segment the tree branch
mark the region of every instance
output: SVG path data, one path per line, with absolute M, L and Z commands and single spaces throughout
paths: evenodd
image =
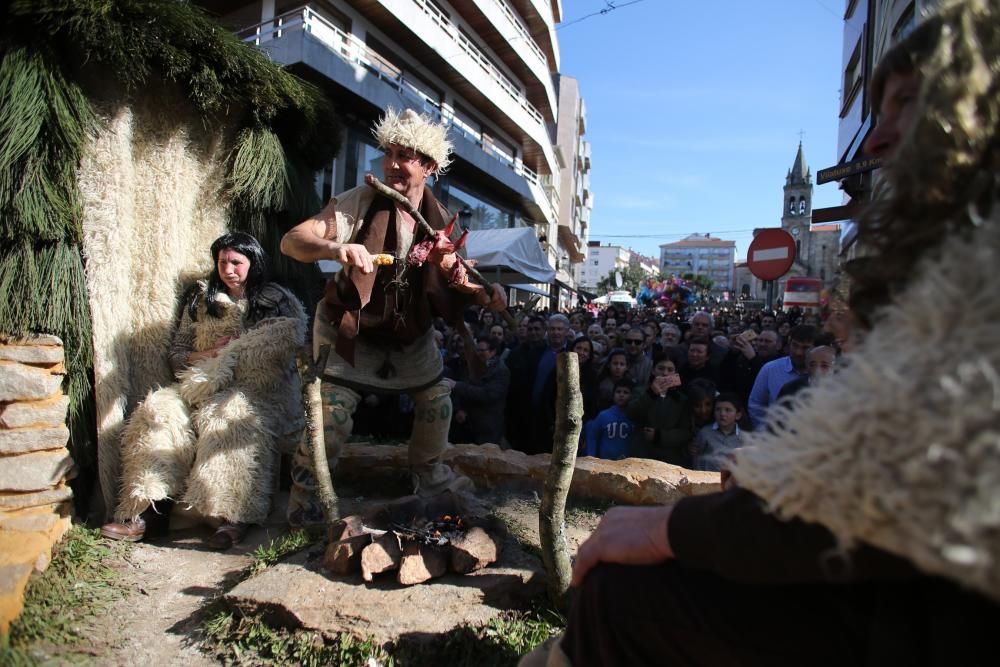
M 565 530 L 565 507 L 575 466 L 575 462 L 583 420 L 583 402 L 580 388 L 578 356 L 570 351 L 557 355 L 556 374 L 557 388 L 555 433 L 552 453 L 539 514 L 539 528 L 543 559 L 547 571 L 549 597 L 556 606 L 562 609 L 567 607 L 566 594 L 569 588 L 571 575 L 571 564 Z
M 380 193 L 392 199 L 403 207 L 414 219 L 423 232 L 433 239 L 436 231 L 430 226 L 420 213 L 404 195 L 388 187 L 371 173 L 365 175 L 365 183 Z M 462 263 L 468 273 L 477 283 L 485 288 L 488 294 L 492 295 L 494 289 L 493 284 L 489 281 L 471 264 L 456 253 L 457 260 Z M 516 328 L 517 324 L 509 310 L 505 309 L 500 312 L 510 328 Z

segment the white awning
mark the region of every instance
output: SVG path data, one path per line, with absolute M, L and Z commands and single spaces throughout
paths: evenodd
M 526 283 L 535 283 L 550 284 L 555 278 L 555 271 L 550 265 L 533 229 L 528 227 L 488 230 L 475 230 L 469 233 L 466 243 L 467 257 L 477 260 L 476 268 L 489 280 L 505 285 L 515 286 L 519 288 Z

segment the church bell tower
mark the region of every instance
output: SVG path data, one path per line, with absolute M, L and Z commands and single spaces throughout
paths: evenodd
M 809 266 L 809 235 L 812 208 L 811 203 L 813 188 L 810 171 L 805 160 L 801 140 L 793 164 L 786 176 L 786 182 L 783 189 L 783 212 L 781 220 L 781 227 L 791 234 L 796 242 L 796 262 L 804 266 Z

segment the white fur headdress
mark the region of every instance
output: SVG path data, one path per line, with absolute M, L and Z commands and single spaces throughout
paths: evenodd
M 450 155 L 453 149 L 452 143 L 448 140 L 446 128 L 425 114 L 419 114 L 410 108 L 399 112 L 390 107 L 386 109 L 385 116 L 373 127 L 373 133 L 383 150 L 393 143 L 410 148 L 431 158 L 437 165 L 436 173 L 443 173 L 451 163 Z

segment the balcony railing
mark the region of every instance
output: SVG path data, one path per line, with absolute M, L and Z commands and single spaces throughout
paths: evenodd
M 529 102 L 521 90 L 516 87 L 505 74 L 498 69 L 467 36 L 463 34 L 453 22 L 434 5 L 427 0 L 412 0 L 416 5 L 442 29 L 483 71 L 490 78 L 502 88 L 514 102 L 518 105 L 538 123 L 544 125 L 543 115 Z
M 527 29 L 510 7 L 506 0 L 492 0 L 505 15 L 516 31 L 521 39 L 537 57 L 541 61 L 547 72 L 549 67 L 548 60 L 536 42 L 531 36 Z
M 507 166 L 534 186 L 544 189 L 550 210 L 557 210 L 558 206 L 552 199 L 553 189 L 545 186 L 537 173 L 503 151 L 477 131 L 454 116 L 451 111 L 429 96 L 418 86 L 407 80 L 404 72 L 352 34 L 347 34 L 309 6 L 305 5 L 237 32 L 237 36 L 245 42 L 259 45 L 270 40 L 277 40 L 294 31 L 305 31 L 329 48 L 335 54 L 347 62 L 367 69 L 408 98 L 429 115 L 449 128 L 450 132 L 460 134 L 478 146 L 483 152 Z M 433 7 L 433 12 L 425 10 L 447 31 L 458 34 L 457 28 Z M 543 120 L 540 114 L 524 100 L 539 123 Z M 422 0 L 414 0 L 419 6 L 429 6 Z M 475 48 L 464 36 L 459 35 L 471 48 Z M 443 19 L 450 28 L 446 28 L 439 19 Z M 513 87 L 508 81 L 505 89 Z

